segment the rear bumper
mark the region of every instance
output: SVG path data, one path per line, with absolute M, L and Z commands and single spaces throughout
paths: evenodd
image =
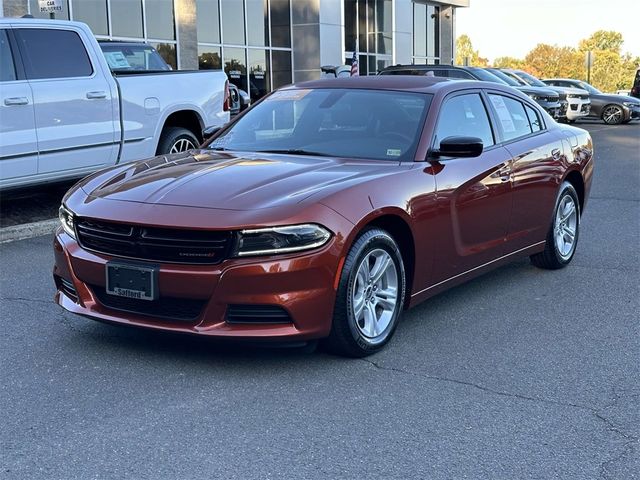
M 140 303 L 124 308 L 117 302 L 105 303 L 105 265 L 111 257 L 83 250 L 75 240 L 59 229 L 54 239 L 55 266 L 53 272 L 57 287 L 55 301 L 66 310 L 76 314 L 107 322 L 167 331 L 218 337 L 234 337 L 247 339 L 282 340 L 308 340 L 327 336 L 330 330 L 335 299 L 334 283 L 338 265 L 338 249 L 334 238 L 320 250 L 294 256 L 270 257 L 258 260 L 238 259 L 227 260 L 218 265 L 191 265 L 161 264 L 159 275 L 159 295 L 167 300 L 171 308 L 159 313 L 156 308 L 151 314 L 146 308 L 150 302 Z M 227 310 L 229 305 L 278 307 L 289 315 L 286 320 L 275 322 L 264 320 L 247 323 L 232 323 L 227 320 Z M 188 318 L 172 316 L 182 302 L 196 308 L 194 316 Z

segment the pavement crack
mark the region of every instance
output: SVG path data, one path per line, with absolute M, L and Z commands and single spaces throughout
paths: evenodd
M 0 301 L 16 301 L 32 303 L 49 304 L 53 305 L 54 304 L 53 300 L 46 300 L 30 298 L 18 297 L 2 297 L 1 296 Z
M 600 464 L 600 478 L 608 478 L 608 468 L 625 457 L 634 450 L 634 444 L 638 443 L 638 437 L 625 431 L 606 416 L 602 414 L 601 410 L 611 407 L 621 398 L 617 396 L 613 402 L 601 408 L 569 402 L 565 402 L 493 389 L 477 383 L 403 369 L 401 368 L 384 366 L 370 359 L 361 358 L 362 361 L 374 367 L 378 370 L 398 373 L 440 382 L 444 382 L 474 388 L 483 392 L 499 396 L 532 402 L 576 409 L 592 415 L 604 426 L 606 430 L 613 433 L 625 441 L 622 446 L 614 448 L 621 451 Z M 637 396 L 629 394 L 629 398 Z

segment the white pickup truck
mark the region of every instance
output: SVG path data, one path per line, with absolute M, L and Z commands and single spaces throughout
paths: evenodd
M 0 190 L 10 188 L 81 177 L 102 167 L 195 147 L 202 138 L 203 129 L 222 126 L 229 121 L 229 102 L 227 77 L 223 71 L 164 71 L 113 73 L 90 29 L 84 23 L 49 20 L 0 18 Z

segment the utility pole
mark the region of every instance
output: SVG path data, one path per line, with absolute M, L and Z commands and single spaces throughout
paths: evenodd
M 587 72 L 587 83 L 591 84 L 591 78 L 590 80 L 591 74 L 591 69 L 593 62 L 593 51 L 589 49 L 586 53 L 586 58 L 585 60 Z

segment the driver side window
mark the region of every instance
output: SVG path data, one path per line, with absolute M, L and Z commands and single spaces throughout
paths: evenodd
M 484 149 L 495 144 L 490 122 L 483 102 L 479 93 L 474 93 L 455 96 L 446 100 L 441 108 L 440 115 L 436 129 L 435 137 L 434 148 L 439 148 L 442 140 L 450 136 L 464 136 L 477 137 L 482 140 Z

